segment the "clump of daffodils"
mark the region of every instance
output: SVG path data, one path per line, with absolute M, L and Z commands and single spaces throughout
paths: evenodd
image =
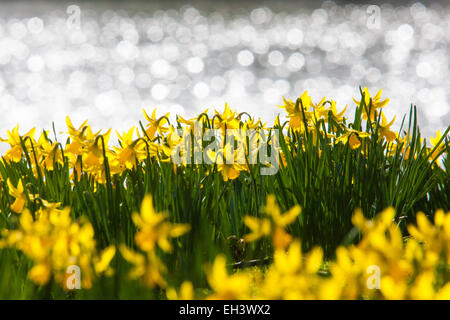
M 14 248 L 22 252 L 34 263 L 28 274 L 29 279 L 39 285 L 47 284 L 53 278 L 62 288 L 69 289 L 67 281 L 70 274 L 67 269 L 75 265 L 81 272 L 81 287 L 85 289 L 91 288 L 93 277 L 103 274 L 112 275 L 114 270 L 109 265 L 115 254 L 114 245 L 100 252 L 96 248 L 96 243 L 94 239 L 94 231 L 92 226 L 86 218 L 82 217 L 77 222 L 73 221 L 70 215 L 70 208 L 59 209 L 59 203 L 51 203 L 43 201 L 43 205 L 33 215 L 26 207 L 21 213 L 17 229 L 3 230 L 0 242 L 0 247 Z
M 306 253 L 302 252 L 299 240 L 294 239 L 283 247 L 274 245 L 273 261 L 265 271 L 254 271 L 246 270 L 233 273 L 227 270 L 225 256 L 219 255 L 212 266 L 207 269 L 207 279 L 213 292 L 208 298 L 215 299 L 450 299 L 450 213 L 439 209 L 434 216 L 434 225 L 421 211 L 417 215 L 417 225 L 407 226 L 410 236 L 405 239 L 394 220 L 395 212 L 393 208 L 388 208 L 371 220 L 365 218 L 360 210 L 356 211 L 352 221 L 361 233 L 361 240 L 355 245 L 337 247 L 335 260 L 324 262 L 322 248 L 316 247 Z M 187 281 L 181 291 L 186 293 L 189 287 L 189 298 L 193 298 L 192 284 Z M 180 298 L 174 289 L 170 289 L 172 298 Z M 247 240 L 251 241 L 258 239 L 253 228 L 253 236 Z M 328 274 L 324 275 L 323 268 L 327 263 Z
M 96 244 L 93 226 L 83 215 L 75 221 L 68 207 L 62 208 L 61 203 L 46 201 L 43 197 L 58 190 L 56 180 L 67 174 L 66 182 L 73 192 L 82 183 L 100 194 L 105 190 L 105 199 L 121 191 L 119 184 L 123 183 L 125 192 L 135 177 L 151 172 L 150 166 L 162 166 L 170 162 L 169 169 L 181 176 L 200 172 L 200 165 L 208 165 L 206 175 L 217 173 L 218 182 L 224 182 L 223 192 L 235 181 L 236 192 L 240 183 L 254 182 L 257 189 L 256 168 L 289 170 L 294 173 L 293 157 L 303 157 L 302 153 L 312 152 L 327 164 L 335 165 L 332 152 L 346 151 L 346 158 L 356 156 L 359 165 L 372 158 L 368 156 L 386 156 L 386 165 L 379 170 L 389 170 L 390 162 L 408 164 L 417 157 L 422 160 L 417 167 L 432 165 L 448 155 L 449 145 L 447 133 L 438 131 L 429 139 L 430 145 L 415 132 L 400 133 L 394 129 L 396 117 L 388 118 L 383 110 L 390 100 L 381 98 L 382 90 L 373 96 L 363 87 L 360 100 L 354 99 L 355 118 L 351 123 L 345 114 L 348 107 L 339 108 L 336 101 L 324 97 L 316 103 L 305 90 L 295 101 L 283 98 L 282 112 L 271 125 L 244 112 L 233 111 L 227 103 L 222 111 L 204 112 L 188 120 L 178 115 L 171 123 L 169 113 L 157 115 L 156 108 L 151 114 L 144 111 L 145 122 L 124 132 L 117 132 L 118 142 L 110 146 L 111 129 L 96 131 L 85 121 L 76 127 L 67 116 L 66 121 L 68 139 L 64 144 L 50 138 L 46 130 L 37 137 L 35 128 L 21 135 L 17 126 L 0 139 L 10 146 L 0 161 L 0 186 L 3 192 L 1 205 L 7 228 L 1 231 L 0 248 L 13 248 L 23 253 L 33 264 L 27 276 L 36 284 L 44 285 L 54 281 L 67 289 L 68 270 L 72 266 L 80 267 L 82 288 L 89 289 L 96 277 L 113 275 L 114 271 L 110 265 L 117 249 L 113 245 L 101 251 Z M 301 208 L 297 205 L 283 213 L 274 195 L 268 195 L 263 210 L 244 217 L 243 222 L 249 232 L 240 240 L 250 243 L 266 238 L 271 240 L 273 250 L 268 267 L 233 271 L 223 254 L 205 266 L 205 278 L 211 291 L 207 294 L 196 296 L 193 283 L 185 280 L 178 289 L 169 286 L 166 275 L 169 271 L 161 255 L 173 252 L 172 239 L 183 235 L 191 229 L 188 224 L 170 222 L 169 214 L 155 210 L 152 196 L 147 195 L 143 198 L 140 210 L 130 216 L 135 228 L 132 232 L 134 243 L 116 245 L 122 257 L 129 265 L 128 276 L 147 287 L 164 291 L 169 299 L 192 299 L 198 297 L 213 299 L 433 299 L 450 298 L 450 214 L 438 209 L 431 217 L 418 212 L 415 225 L 408 226 L 406 235 L 399 230 L 394 209 L 388 208 L 372 220 L 366 219 L 360 209 L 355 212 L 352 222 L 360 232 L 359 241 L 352 245 L 338 247 L 332 260 L 326 262 L 320 246 L 304 253 L 300 240 L 291 235 L 289 226 L 297 222 L 302 224 Z M 263 146 L 271 146 L 270 157 Z M 415 167 L 401 172 L 414 173 Z M 51 185 L 49 192 L 40 185 Z M 233 139 L 228 136 L 229 130 L 233 130 Z M 198 187 L 204 189 L 203 178 Z
M 131 216 L 138 230 L 135 236 L 135 242 L 140 251 L 135 251 L 123 245 L 120 246 L 120 251 L 124 259 L 133 266 L 128 274 L 131 279 L 140 279 L 145 286 L 152 287 L 158 287 L 165 288 L 167 284 L 164 278 L 164 273 L 168 272 L 165 266 L 157 255 L 157 247 L 166 252 L 172 252 L 172 246 L 169 239 L 181 236 L 190 230 L 189 224 L 176 224 L 166 221 L 167 215 L 165 212 L 159 213 L 155 211 L 153 204 L 153 200 L 151 195 L 146 195 L 142 202 L 140 214 L 135 213 Z
M 297 137 L 305 135 L 311 138 L 315 145 L 320 139 L 331 145 L 342 143 L 364 154 L 365 145 L 374 139 L 378 142 L 387 142 L 386 153 L 392 156 L 398 149 L 407 160 L 409 156 L 411 136 L 409 132 L 403 137 L 392 129 L 395 119 L 388 120 L 383 112 L 390 99 L 381 99 L 381 89 L 375 96 L 371 96 L 367 88 L 361 90 L 362 97 L 359 101 L 354 99 L 357 117 L 353 123 L 349 123 L 345 113 L 348 107 L 338 110 L 336 101 L 323 98 L 316 104 L 306 91 L 294 102 L 288 99 L 283 98 L 284 115 L 277 116 L 272 126 L 267 125 L 243 112 L 234 111 L 226 104 L 223 112 L 215 110 L 213 116 L 206 110 L 190 120 L 177 115 L 175 124 L 169 122 L 169 113 L 158 117 L 155 108 L 150 116 L 144 111 L 144 116 L 147 122 L 141 129 L 133 127 L 124 133 L 117 132 L 118 143 L 110 148 L 109 143 L 111 130 L 94 132 L 86 121 L 77 127 L 72 124 L 70 118 L 66 118 L 69 139 L 65 145 L 50 139 L 46 130 L 35 141 L 35 128 L 21 136 L 17 127 L 7 133 L 7 138 L 0 138 L 0 141 L 8 143 L 11 148 L 4 154 L 3 161 L 16 163 L 24 160 L 28 161 L 36 176 L 45 171 L 51 171 L 67 162 L 70 167 L 72 180 L 78 180 L 83 174 L 92 177 L 97 183 L 104 184 L 107 180 L 107 175 L 119 175 L 125 171 L 134 169 L 148 159 L 159 162 L 171 162 L 175 153 L 186 156 L 187 152 L 185 144 L 196 134 L 196 124 L 200 124 L 200 133 L 205 135 L 205 130 L 217 130 L 223 137 L 217 139 L 217 151 L 204 150 L 205 140 L 193 139 L 194 145 L 186 147 L 194 150 L 198 147 L 205 151 L 201 160 L 205 163 L 215 163 L 224 181 L 237 179 L 241 173 L 250 174 L 253 159 L 257 159 L 259 141 L 267 140 L 271 129 L 280 129 L 289 150 L 295 155 L 299 147 L 305 151 L 305 139 Z M 428 150 L 430 160 L 434 160 L 446 151 L 444 137 L 438 130 L 435 138 L 430 139 L 432 146 Z M 225 136 L 228 130 L 236 130 L 236 147 L 242 145 L 244 149 L 235 149 L 227 143 Z M 185 158 L 174 165 L 174 170 L 181 170 L 188 164 L 198 165 L 198 159 Z M 278 148 L 276 158 L 286 164 L 286 155 Z M 362 120 L 367 122 L 367 131 L 363 130 Z M 251 130 L 257 130 L 250 139 L 247 139 Z M 287 122 L 283 124 L 281 117 L 287 117 Z M 263 161 L 259 160 L 264 165 L 269 165 Z M 323 154 L 320 148 L 319 155 Z
M 264 210 L 265 216 L 261 218 L 246 216 L 243 221 L 252 232 L 246 235 L 245 238 L 248 242 L 254 241 L 264 236 L 271 236 L 275 248 L 280 249 L 286 248 L 292 242 L 292 237 L 285 231 L 285 227 L 295 221 L 301 211 L 300 205 L 295 206 L 286 212 L 282 214 L 279 206 L 278 206 L 274 195 L 268 195 L 266 205 Z
M 357 211 L 353 218 L 353 223 L 361 230 L 363 237 L 357 245 L 338 248 L 336 252 L 336 260 L 330 264 L 331 278 L 325 281 L 325 289 L 320 291 L 324 298 L 341 299 L 373 298 L 396 299 L 450 299 L 450 266 L 449 261 L 450 211 L 446 215 L 442 209 L 435 212 L 434 226 L 422 212 L 417 214 L 417 226 L 413 225 L 408 226 L 410 237 L 405 239 L 394 220 L 395 212 L 393 208 L 388 208 L 382 212 L 373 220 L 366 220 L 361 211 Z

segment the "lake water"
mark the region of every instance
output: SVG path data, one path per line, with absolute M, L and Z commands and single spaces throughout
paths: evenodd
M 58 131 L 65 130 L 65 116 L 70 115 L 76 124 L 88 118 L 94 128 L 114 128 L 120 131 L 135 125 L 143 118 L 142 109 L 158 108 L 158 115 L 168 112 L 191 116 L 208 108 L 222 110 L 226 101 L 231 107 L 271 121 L 281 109 L 274 107 L 282 103 L 282 96 L 294 99 L 306 89 L 316 102 L 323 96 L 337 100 L 339 111 L 348 104 L 349 115 L 355 109 L 351 97 L 359 97 L 359 86 L 367 86 L 374 95 L 380 88 L 384 89 L 382 96 L 392 100 L 384 110 L 389 120 L 396 114 L 398 126 L 412 104 L 417 105 L 423 135 L 428 136 L 450 124 L 450 78 L 449 74 L 450 6 L 436 4 L 425 6 L 419 3 L 394 7 L 388 4 L 376 6 L 339 4 L 329 1 L 314 6 L 312 1 L 307 5 L 292 1 L 282 3 L 263 2 L 263 6 L 254 2 L 198 2 L 196 6 L 184 5 L 179 1 L 124 2 L 112 1 L 67 3 L 61 2 L 15 1 L 0 3 L 0 136 L 5 137 L 6 131 L 19 123 L 22 132 L 34 126 L 50 129 L 53 120 Z

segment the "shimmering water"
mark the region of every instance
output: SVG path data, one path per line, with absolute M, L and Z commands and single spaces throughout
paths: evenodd
M 53 120 L 58 130 L 64 129 L 64 117 L 69 114 L 76 123 L 88 118 L 94 127 L 125 129 L 138 124 L 143 108 L 150 110 L 158 106 L 158 114 L 169 112 L 190 116 L 206 109 L 222 109 L 225 102 L 242 111 L 248 111 L 269 121 L 282 110 L 275 108 L 284 96 L 294 99 L 306 89 L 317 102 L 323 96 L 338 100 L 338 110 L 349 104 L 349 111 L 355 107 L 350 98 L 359 96 L 358 85 L 368 86 L 373 94 L 383 87 L 383 96 L 392 99 L 385 110 L 388 120 L 397 113 L 398 125 L 412 103 L 417 105 L 423 133 L 428 136 L 450 124 L 450 79 L 449 75 L 450 7 L 439 5 L 425 6 L 418 4 L 396 7 L 388 4 L 380 5 L 379 21 L 367 9 L 369 5 L 340 5 L 327 1 L 315 8 L 292 2 L 261 7 L 252 5 L 241 8 L 237 1 L 231 6 L 202 3 L 196 7 L 162 2 L 79 2 L 80 11 L 79 25 L 73 10 L 66 11 L 69 4 L 58 2 L 0 2 L 0 136 L 5 136 L 6 131 L 20 122 L 21 132 L 34 126 L 50 129 Z

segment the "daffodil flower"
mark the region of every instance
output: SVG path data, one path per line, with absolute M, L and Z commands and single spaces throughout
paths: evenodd
M 251 280 L 248 274 L 244 272 L 228 275 L 226 267 L 226 260 L 224 255 L 218 255 L 215 260 L 212 266 L 207 269 L 207 281 L 214 293 L 207 298 L 210 299 L 227 300 L 238 299 L 249 299 L 250 281 Z
M 174 288 L 168 288 L 166 292 L 167 298 L 170 300 L 193 300 L 194 298 L 194 289 L 193 284 L 189 281 L 184 281 L 181 285 L 179 292 L 178 294 Z
M 436 158 L 443 149 L 445 149 L 445 144 L 444 140 L 439 143 L 442 137 L 440 130 L 439 129 L 436 133 L 436 137 L 430 137 L 430 141 L 432 146 L 431 150 L 435 148 L 434 152 L 430 152 L 430 157 L 429 155 L 430 160 L 432 160 Z M 439 159 L 436 160 L 439 161 Z
M 128 248 L 124 245 L 121 245 L 119 249 L 122 256 L 126 261 L 133 265 L 133 267 L 129 272 L 128 276 L 132 279 L 140 279 L 145 286 L 152 287 L 156 287 L 165 288 L 168 284 L 162 275 L 167 272 L 167 269 L 161 261 L 156 255 L 154 251 L 150 251 L 145 254 L 140 253 L 132 250 Z
M 236 112 L 231 110 L 227 102 L 225 105 L 223 113 L 221 113 L 216 110 L 215 111 L 215 116 L 213 124 L 216 129 L 221 129 L 223 134 L 225 134 L 225 130 L 228 129 L 238 129 L 239 127 L 239 119 L 238 121 Z
M 20 178 L 17 187 L 14 187 L 9 178 L 8 177 L 7 183 L 9 190 L 9 194 L 14 197 L 15 197 L 15 201 L 14 202 L 11 206 L 11 210 L 17 213 L 22 213 L 24 209 L 25 205 L 27 201 L 26 193 L 25 193 L 22 181 Z
M 148 115 L 145 110 L 143 110 L 144 116 L 148 122 L 146 132 L 147 136 L 152 140 L 155 136 L 156 132 L 158 132 L 162 135 L 164 135 L 168 130 L 168 128 L 162 126 L 167 123 L 167 118 L 168 118 L 170 114 L 168 113 L 161 117 L 157 119 L 156 116 L 156 109 L 154 109 L 151 116 Z
M 117 158 L 120 164 L 125 166 L 128 169 L 136 168 L 137 162 L 140 162 L 147 157 L 146 146 L 145 142 L 139 138 L 133 141 L 133 136 L 135 129 L 134 125 L 129 131 L 121 135 L 117 132 L 119 139 L 121 147 L 114 147 L 114 150 L 118 153 Z
M 234 150 L 234 154 L 228 156 L 233 157 L 234 161 L 226 161 L 227 153 L 227 145 L 225 147 L 217 152 L 217 153 L 211 150 L 207 150 L 206 157 L 208 157 L 209 163 L 214 163 L 217 165 L 217 169 L 222 175 L 223 181 L 233 180 L 239 177 L 241 171 L 249 171 L 247 164 L 241 164 L 236 160 L 240 157 L 241 160 L 246 158 L 243 156 L 238 156 L 237 150 Z
M 61 151 L 57 142 L 52 143 L 49 141 L 44 133 L 42 133 L 38 141 L 38 151 L 40 158 L 39 163 L 43 164 L 46 169 L 50 171 L 54 170 L 54 164 L 57 163 L 63 164 L 63 160 Z
M 389 99 L 384 99 L 386 100 L 381 101 L 381 96 L 382 90 L 379 90 L 377 94 L 372 98 L 366 86 L 365 88 L 364 86 L 363 93 L 364 97 L 364 101 L 366 108 L 362 108 L 362 112 L 364 120 L 368 120 L 370 118 L 371 122 L 375 120 L 375 117 L 378 113 L 377 109 L 384 108 L 382 107 L 386 106 L 389 101 Z M 353 101 L 359 106 L 361 102 L 362 101 L 358 101 L 354 98 L 353 97 Z M 370 107 L 370 101 L 372 99 L 372 104 Z M 370 111 L 370 114 L 366 113 Z
M 5 232 L 1 247 L 13 247 L 22 252 L 33 261 L 33 266 L 28 273 L 29 279 L 39 285 L 47 284 L 52 277 L 63 288 L 67 289 L 66 285 L 67 275 L 66 271 L 68 266 L 75 265 L 80 266 L 82 277 L 82 287 L 86 289 L 91 288 L 93 275 L 112 273 L 109 264 L 116 250 L 110 246 L 98 256 L 95 246 L 94 231 L 92 226 L 84 216 L 76 222 L 72 221 L 69 208 L 57 209 L 58 205 L 46 202 L 46 208 L 40 208 L 34 220 L 29 210 L 24 208 L 19 220 L 19 225 L 17 229 Z
M 298 105 L 289 100 L 286 100 L 283 96 L 284 106 L 278 106 L 284 108 L 288 114 L 287 116 L 290 120 L 289 124 L 290 128 L 300 130 L 302 133 L 305 129 L 305 124 L 304 115 L 306 118 L 306 122 L 310 122 L 313 116 L 313 112 L 308 111 L 309 107 L 313 105 L 311 98 L 306 90 L 299 98 L 301 102 Z
M 396 117 L 394 115 L 394 118 L 388 124 L 386 118 L 383 112 L 380 112 L 382 119 L 382 121 L 379 127 L 379 140 L 380 140 L 384 137 L 389 142 L 393 142 L 398 136 L 398 134 L 390 129 L 390 128 L 394 122 Z
M 244 236 L 245 240 L 249 242 L 254 241 L 262 237 L 271 235 L 273 243 L 276 248 L 285 248 L 292 241 L 292 237 L 285 231 L 285 227 L 290 224 L 293 223 L 301 211 L 300 206 L 296 205 L 285 213 L 281 215 L 281 210 L 277 203 L 274 195 L 268 195 L 265 208 L 264 209 L 265 216 L 261 218 L 246 216 L 244 218 L 244 223 L 252 232 Z
M 167 213 L 157 213 L 153 206 L 153 200 L 151 195 L 146 195 L 142 202 L 140 214 L 136 213 L 132 214 L 132 220 L 139 229 L 135 236 L 135 240 L 140 249 L 146 252 L 154 251 L 156 244 L 164 251 L 169 252 L 172 250 L 172 246 L 168 238 L 173 238 L 181 236 L 190 230 L 190 226 L 186 224 L 175 224 L 165 221 L 167 217 Z
M 337 143 L 342 142 L 343 144 L 347 144 L 348 143 L 352 149 L 356 149 L 360 147 L 362 142 L 362 139 L 370 137 L 370 134 L 366 132 L 362 132 L 357 130 L 351 129 L 347 129 L 347 132 L 337 138 L 335 142 Z
M 35 128 L 33 128 L 23 136 L 20 136 L 19 131 L 19 124 L 11 131 L 7 131 L 8 138 L 6 139 L 0 138 L 0 141 L 5 142 L 10 144 L 10 148 L 3 157 L 8 161 L 19 162 L 22 158 L 24 151 L 22 146 L 21 139 L 24 141 L 25 146 L 28 150 L 28 152 L 31 152 L 31 144 L 30 140 L 24 138 L 28 137 L 32 140 L 34 145 L 36 144 L 35 140 L 34 142 Z

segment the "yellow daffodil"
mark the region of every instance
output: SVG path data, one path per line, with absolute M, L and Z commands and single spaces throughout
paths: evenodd
M 156 109 L 154 109 L 150 118 L 144 109 L 143 111 L 144 115 L 144 116 L 148 122 L 146 132 L 147 136 L 152 140 L 155 136 L 156 132 L 161 133 L 159 134 L 164 135 L 168 130 L 169 129 L 163 126 L 167 123 L 167 118 L 168 118 L 170 114 L 168 113 L 161 117 L 157 119 L 156 116 Z
M 356 149 L 360 147 L 362 142 L 362 139 L 370 137 L 370 134 L 366 132 L 362 132 L 357 130 L 351 129 L 347 129 L 347 132 L 337 138 L 335 142 L 337 143 L 342 142 L 343 144 L 347 144 L 348 143 L 352 149 Z
M 224 130 L 229 129 L 238 129 L 239 127 L 240 122 L 235 111 L 232 111 L 229 106 L 226 102 L 225 105 L 223 113 L 221 113 L 216 110 L 215 111 L 215 115 L 214 119 L 213 124 L 216 129 L 221 129 L 223 135 L 225 135 L 226 131 Z
M 171 300 L 193 300 L 194 298 L 194 289 L 193 284 L 189 281 L 184 281 L 181 285 L 179 292 L 178 294 L 174 288 L 169 288 L 166 293 L 168 299 Z
M 19 179 L 19 181 L 16 189 L 8 177 L 7 183 L 9 191 L 9 194 L 14 197 L 15 197 L 15 201 L 14 202 L 11 206 L 11 210 L 17 213 L 22 213 L 24 209 L 27 199 L 26 194 L 24 190 L 23 184 L 21 179 Z
M 133 141 L 133 134 L 135 130 L 135 127 L 132 127 L 128 132 L 123 134 L 122 136 L 117 132 L 121 146 L 122 147 L 113 147 L 117 153 L 117 158 L 120 164 L 125 166 L 128 169 L 136 168 L 137 162 L 140 162 L 147 157 L 146 149 L 146 145 L 144 141 L 140 138 Z
M 245 235 L 245 241 L 254 241 L 262 237 L 272 235 L 272 239 L 273 243 L 276 248 L 285 248 L 291 242 L 292 238 L 285 230 L 286 226 L 294 222 L 298 215 L 300 214 L 301 210 L 300 206 L 295 206 L 282 215 L 281 210 L 277 203 L 274 195 L 268 195 L 265 208 L 264 209 L 265 217 L 259 218 L 248 216 L 244 216 L 244 223 L 252 232 L 249 234 Z
M 0 138 L 0 141 L 5 142 L 10 144 L 10 148 L 3 157 L 8 161 L 19 162 L 22 158 L 24 151 L 22 146 L 21 139 L 23 140 L 25 146 L 28 150 L 28 153 L 31 153 L 32 149 L 30 140 L 24 138 L 28 137 L 32 140 L 34 145 L 36 144 L 35 140 L 34 142 L 35 128 L 33 128 L 23 136 L 20 136 L 19 131 L 19 127 L 18 125 L 11 131 L 7 131 L 8 138 L 4 139 Z
M 43 164 L 46 169 L 50 171 L 54 170 L 54 164 L 56 163 L 63 164 L 63 159 L 61 151 L 59 147 L 59 143 L 55 142 L 52 143 L 49 141 L 44 133 L 42 133 L 38 141 L 38 146 L 39 146 L 38 150 L 41 159 L 38 161 Z
M 371 97 L 371 96 L 367 88 L 368 87 L 364 87 L 363 92 L 364 97 L 364 101 L 366 108 L 363 107 L 362 111 L 363 117 L 366 120 L 370 118 L 371 121 L 375 121 L 375 117 L 378 113 L 377 109 L 384 108 L 382 107 L 386 106 L 389 101 L 389 99 L 384 99 L 386 100 L 381 101 L 381 96 L 382 90 L 379 90 L 377 94 L 373 97 Z M 357 101 L 354 97 L 353 100 L 359 107 L 361 101 Z M 370 107 L 370 102 L 372 98 L 372 103 Z M 371 112 L 369 116 L 367 112 Z
M 383 112 L 380 112 L 382 119 L 382 121 L 379 127 L 379 139 L 386 138 L 387 142 L 392 142 L 397 138 L 398 134 L 390 129 L 390 128 L 394 122 L 396 117 L 394 115 L 394 118 L 388 124 L 386 118 Z
M 179 237 L 190 230 L 190 226 L 186 224 L 175 224 L 165 221 L 167 217 L 167 213 L 157 213 L 153 206 L 153 200 L 151 195 L 146 195 L 142 202 L 140 214 L 136 213 L 132 214 L 132 220 L 139 229 L 135 236 L 135 240 L 140 249 L 146 252 L 154 251 L 156 244 L 164 251 L 169 252 L 172 250 L 172 246 L 169 240 L 169 238 Z
M 214 293 L 207 298 L 210 299 L 229 300 L 238 299 L 249 299 L 250 279 L 248 274 L 244 272 L 228 275 L 225 256 L 221 255 L 217 255 L 213 264 L 207 271 L 207 279 L 210 286 Z
M 106 273 L 106 275 L 112 275 L 113 271 L 110 265 L 111 260 L 114 258 L 116 251 L 116 247 L 112 245 L 103 250 L 100 254 L 99 257 L 95 257 L 94 260 L 95 271 L 100 274 L 102 273 Z
M 163 275 L 167 270 L 163 263 L 161 261 L 156 255 L 154 251 L 150 251 L 145 254 L 133 251 L 125 246 L 126 245 L 121 245 L 119 249 L 121 254 L 125 260 L 133 265 L 133 267 L 129 272 L 129 277 L 132 279 L 140 279 L 145 286 L 152 287 L 157 287 L 164 288 L 168 285 L 164 278 Z
M 278 106 L 285 109 L 288 114 L 287 116 L 290 120 L 289 124 L 290 128 L 295 129 L 299 129 L 302 133 L 305 129 L 305 124 L 304 126 L 305 121 L 308 122 L 312 119 L 313 114 L 314 113 L 308 110 L 313 104 L 310 96 L 306 90 L 300 97 L 300 102 L 298 105 L 289 100 L 283 98 L 284 106 Z M 304 121 L 304 116 L 306 118 Z
M 49 283 L 51 276 L 64 288 L 66 288 L 67 268 L 74 265 L 80 267 L 82 274 L 81 283 L 82 287 L 87 289 L 91 287 L 93 274 L 110 273 L 109 263 L 114 255 L 115 249 L 109 246 L 98 258 L 95 246 L 93 226 L 83 217 L 79 222 L 72 222 L 70 215 L 70 209 L 66 207 L 62 210 L 54 209 L 55 205 L 48 205 L 46 210 L 41 210 L 35 221 L 27 208 L 23 211 L 19 221 L 19 228 L 5 233 L 3 242 L 3 246 L 14 247 L 22 252 L 31 259 L 34 263 L 28 274 L 32 281 L 39 285 Z M 95 270 L 92 269 L 91 261 L 95 262 Z
M 436 133 L 436 137 L 430 137 L 430 141 L 432 146 L 431 149 L 437 148 L 432 152 L 430 152 L 430 157 L 429 155 L 430 160 L 432 160 L 436 158 L 445 148 L 445 140 L 443 140 L 439 143 L 442 137 L 440 130 L 439 129 Z

